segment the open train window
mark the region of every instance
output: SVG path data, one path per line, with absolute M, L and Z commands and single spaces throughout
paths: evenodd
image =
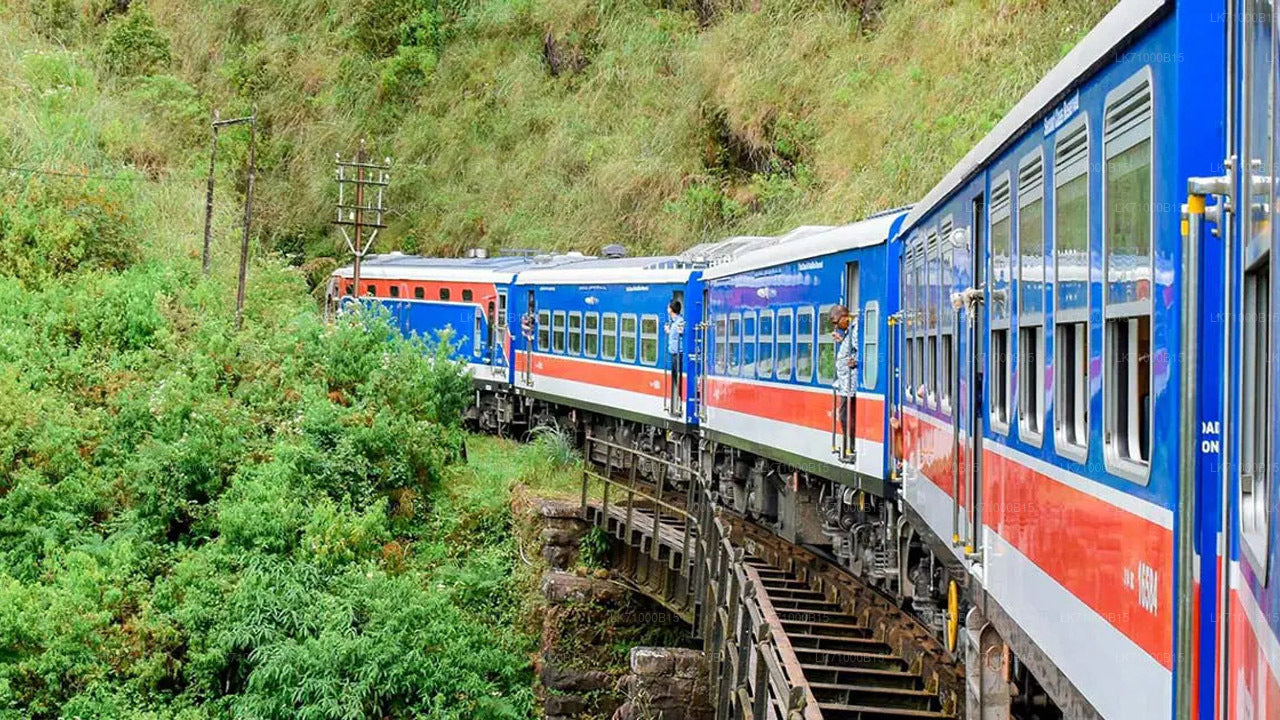
M 1020 162 L 1017 187 L 1018 201 L 1017 234 L 1018 260 L 1018 388 L 1019 437 L 1025 442 L 1037 446 L 1042 443 L 1045 406 L 1045 390 L 1044 271 L 1045 247 L 1044 218 L 1044 175 L 1041 151 L 1037 150 Z
M 398 285 L 393 284 L 389 286 L 390 297 L 394 298 L 398 298 L 400 295 L 400 289 Z
M 925 261 L 923 271 L 923 277 L 925 292 L 925 326 L 924 357 L 926 396 L 929 406 L 937 408 L 939 397 L 939 353 L 938 349 L 939 301 L 939 289 L 940 283 L 939 272 L 940 266 L 938 237 L 936 231 L 929 230 L 925 246 Z
M 580 355 L 582 351 L 582 313 L 578 312 L 574 312 L 568 315 L 568 351 L 570 355 Z
M 474 355 L 478 357 L 482 354 L 483 339 L 484 319 L 482 311 L 477 307 L 474 312 L 473 328 L 474 332 L 471 341 Z
M 722 314 L 717 316 L 714 330 L 715 336 L 714 340 L 715 346 L 715 372 L 720 375 L 726 374 L 727 368 L 727 320 L 725 315 Z
M 566 322 L 566 315 L 565 311 L 553 311 L 552 336 L 553 352 L 558 353 L 564 353 L 566 346 L 565 338 Z
M 777 311 L 776 320 L 775 363 L 776 379 L 787 381 L 791 380 L 792 374 L 792 356 L 794 337 L 794 323 L 793 310 L 789 309 Z
M 744 377 L 754 377 L 756 368 L 756 348 L 757 340 L 756 315 L 754 311 L 743 312 L 743 362 L 739 373 Z
M 738 376 L 741 364 L 741 315 L 736 313 L 729 316 L 728 336 L 729 352 L 729 363 L 728 374 Z
M 616 358 L 617 351 L 618 316 L 614 313 L 607 313 L 602 316 L 601 325 L 601 359 L 612 361 Z
M 538 337 L 538 350 L 542 352 L 546 352 L 550 350 L 550 340 L 551 320 L 550 311 L 543 310 L 538 313 L 537 323 Z
M 599 314 L 595 312 L 589 312 L 584 317 L 584 332 L 583 341 L 584 355 L 588 357 L 596 357 L 598 353 L 599 341 Z
M 1074 126 L 1060 130 L 1054 153 L 1054 269 L 1053 278 L 1055 335 L 1053 364 L 1055 405 L 1054 415 L 1055 447 L 1060 454 L 1082 462 L 1087 458 L 1088 435 L 1088 392 L 1089 226 L 1089 175 L 1087 119 L 1083 116 Z
M 1112 473 L 1144 485 L 1149 476 L 1152 415 L 1151 333 L 1153 236 L 1152 172 L 1153 152 L 1152 93 L 1149 69 L 1144 69 L 1108 94 L 1104 127 L 1103 201 L 1104 213 L 1104 378 L 1106 463 Z
M 1242 303 L 1241 410 L 1240 450 L 1241 454 L 1240 489 L 1240 516 L 1241 536 L 1257 561 L 1266 562 L 1270 514 L 1268 504 L 1270 479 L 1271 433 L 1270 382 L 1270 267 L 1269 253 L 1246 270 Z
M 620 350 L 620 359 L 627 364 L 636 362 L 637 338 L 637 317 L 633 314 L 621 315 Z
M 954 283 L 954 246 L 953 241 L 954 221 L 949 216 L 941 225 L 939 238 L 940 246 L 940 286 L 939 311 L 943 315 L 939 319 L 940 333 L 938 365 L 939 385 L 938 392 L 940 409 L 950 415 L 952 399 L 952 385 L 954 381 L 954 334 L 958 317 L 957 312 L 951 308 L 950 299 Z
M 1010 306 L 1012 242 L 1010 190 L 1010 180 L 1007 172 L 996 183 L 992 194 L 990 244 L 990 310 L 989 351 L 988 356 L 989 423 L 993 431 L 1008 434 L 1010 416 L 1011 372 Z
M 756 373 L 757 377 L 764 379 L 772 378 L 774 361 L 773 354 L 775 338 L 774 333 L 774 314 L 772 310 L 761 310 L 759 314 L 758 327 L 758 353 Z
M 368 284 L 366 290 L 367 288 L 367 295 L 372 296 L 376 296 L 377 292 L 376 285 L 372 284 Z
M 425 292 L 424 288 L 419 286 L 414 288 L 414 299 L 425 299 Z
M 796 382 L 811 382 L 813 375 L 814 310 L 812 307 L 801 307 L 796 314 L 796 349 L 795 364 Z
M 659 341 L 658 337 L 659 319 L 657 315 L 644 315 L 641 319 L 641 325 L 640 360 L 642 364 L 653 366 L 657 364 L 659 353 Z
M 451 293 L 449 288 L 443 288 L 443 287 L 439 289 L 439 300 L 444 301 L 449 301 L 451 297 Z
M 467 302 L 471 302 L 473 299 L 473 291 L 469 289 L 463 289 L 461 295 L 462 301 Z
M 819 307 L 817 344 L 818 350 L 818 360 L 817 375 L 819 384 L 829 385 L 835 380 L 835 363 L 836 345 L 833 335 L 835 328 L 830 319 L 832 305 L 828 304 Z
M 863 316 L 863 320 L 859 325 L 859 329 L 863 346 L 859 359 L 862 377 L 862 387 L 869 389 L 875 389 L 878 379 L 879 336 L 880 332 L 879 321 L 879 305 L 877 301 L 871 301 L 866 304 Z
M 915 335 L 913 357 L 915 375 L 910 390 L 916 404 L 924 406 L 927 402 L 927 366 L 925 360 L 925 350 L 928 320 L 927 284 L 926 277 L 927 259 L 923 242 L 918 242 L 916 246 L 914 268 L 914 303 Z
M 902 262 L 900 273 L 901 280 L 903 287 L 902 292 L 904 345 L 903 360 L 903 381 L 909 390 L 905 395 L 907 402 L 914 402 L 914 393 L 910 392 L 914 369 L 912 338 L 914 331 L 914 313 L 912 275 L 911 269 L 914 255 L 914 251 L 908 246 Z

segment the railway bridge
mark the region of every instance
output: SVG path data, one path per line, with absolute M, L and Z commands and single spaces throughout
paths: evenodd
M 687 622 L 709 657 L 711 697 L 718 719 L 769 720 L 915 720 L 956 718 L 961 715 L 963 672 L 938 640 L 889 600 L 809 549 L 794 546 L 744 520 L 716 511 L 709 482 L 692 468 L 588 436 L 584 454 L 588 461 L 581 480 L 583 517 L 613 538 L 613 566 L 647 595 Z

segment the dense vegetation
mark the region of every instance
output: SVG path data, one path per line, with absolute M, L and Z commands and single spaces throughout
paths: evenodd
M 398 211 L 381 247 L 448 252 L 471 246 L 592 249 L 619 241 L 635 250 L 676 249 L 736 232 L 779 232 L 799 224 L 838 223 L 918 199 L 1110 6 L 1082 0 L 586 0 L 80 0 L 10 0 L 40 11 L 28 25 L 55 42 L 88 47 L 146 110 L 159 116 L 152 131 L 121 138 L 125 160 L 156 174 L 199 165 L 211 106 L 235 115 L 256 103 L 263 118 L 260 228 L 266 245 L 295 257 L 336 254 L 335 236 L 324 223 L 331 202 L 333 153 L 353 151 L 359 136 L 397 161 L 391 196 Z M 234 139 L 229 162 L 244 151 Z

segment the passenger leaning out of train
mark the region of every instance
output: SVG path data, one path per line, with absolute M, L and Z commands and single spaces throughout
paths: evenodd
M 665 329 L 670 360 L 671 388 L 671 408 L 672 414 L 678 414 L 681 410 L 681 402 L 683 398 L 682 385 L 683 346 L 685 324 L 682 314 L 682 302 L 678 299 L 673 299 L 668 306 L 668 318 Z
M 836 345 L 834 390 L 837 396 L 837 413 L 842 434 L 842 445 L 840 449 L 842 456 L 852 455 L 854 449 L 855 403 L 851 402 L 855 392 L 858 331 L 856 317 L 842 305 L 837 304 L 830 310 L 830 318 L 833 328 L 833 338 Z

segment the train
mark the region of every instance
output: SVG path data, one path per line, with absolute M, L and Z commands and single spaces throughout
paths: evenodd
M 921 199 L 847 225 L 801 227 L 782 236 L 726 238 L 665 257 L 628 257 L 620 251 L 449 259 L 386 254 L 366 260 L 358 294 L 349 267 L 334 271 L 328 293 L 335 308 L 357 295 L 387 306 L 406 332 L 430 334 L 449 326 L 476 383 L 472 420 L 484 431 L 518 433 L 553 423 L 689 465 L 711 480 L 721 505 L 825 554 L 908 607 L 966 661 L 969 718 L 1280 719 L 1280 597 L 1274 468 L 1277 349 L 1270 250 L 1277 237 L 1277 10 L 1269 0 L 1122 0 Z M 847 329 L 833 324 L 845 309 L 852 321 Z

